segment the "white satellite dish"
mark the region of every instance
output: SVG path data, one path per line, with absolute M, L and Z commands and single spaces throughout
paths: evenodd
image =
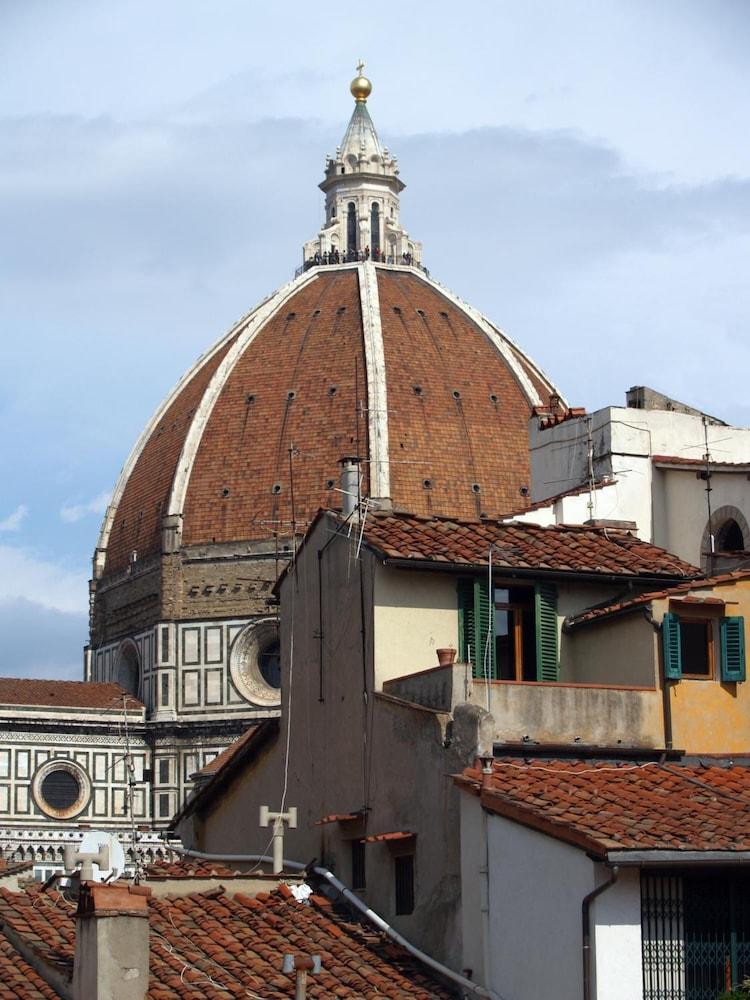
M 119 878 L 125 872 L 125 854 L 116 834 L 109 832 L 92 830 L 85 833 L 78 849 L 79 853 L 97 853 L 102 846 L 109 847 L 110 869 L 101 869 L 94 864 L 93 873 L 94 881 L 100 882 L 111 878 L 113 880 Z

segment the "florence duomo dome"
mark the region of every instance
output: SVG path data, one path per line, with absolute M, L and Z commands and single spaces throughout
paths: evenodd
M 164 811 L 171 815 L 191 786 L 190 773 L 255 719 L 275 714 L 279 705 L 277 624 L 267 598 L 293 546 L 320 507 L 341 507 L 340 461 L 348 455 L 360 458 L 361 496 L 374 508 L 467 518 L 496 517 L 518 507 L 529 481 L 527 424 L 533 408 L 563 397 L 536 365 L 494 324 L 431 278 L 424 266 L 422 248 L 400 223 L 400 196 L 404 188 L 396 158 L 380 141 L 366 105 L 372 88 L 360 65 L 350 88 L 356 104 L 340 146 L 325 162 L 325 221 L 317 236 L 305 243 L 297 275 L 250 311 L 196 362 L 154 414 L 124 465 L 105 517 L 94 556 L 87 680 L 118 680 L 144 700 L 156 755 L 168 755 L 176 766 L 164 769 Z

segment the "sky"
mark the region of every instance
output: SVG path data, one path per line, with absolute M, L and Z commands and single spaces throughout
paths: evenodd
M 0 595 L 1 675 L 79 678 L 87 629 L 88 580 L 99 524 L 120 467 L 158 402 L 197 357 L 255 303 L 289 278 L 322 219 L 321 178 L 326 153 L 334 153 L 352 110 L 348 85 L 360 56 L 374 85 L 368 106 L 382 140 L 397 154 L 406 188 L 401 198 L 401 220 L 423 245 L 431 275 L 488 314 L 551 375 L 571 404 L 593 408 L 622 403 L 628 386 L 645 383 L 736 424 L 749 425 L 750 313 L 750 5 L 744 0 L 473 0 L 390 5 L 267 4 L 248 0 L 111 0 L 0 0 Z

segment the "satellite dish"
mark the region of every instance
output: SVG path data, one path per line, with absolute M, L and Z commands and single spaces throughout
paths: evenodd
M 99 882 L 109 879 L 116 879 L 123 875 L 125 868 L 125 856 L 123 848 L 115 834 L 103 831 L 92 830 L 85 833 L 78 849 L 82 853 L 97 853 L 102 846 L 109 847 L 110 869 L 101 869 L 95 865 L 93 871 L 93 877 L 95 881 Z

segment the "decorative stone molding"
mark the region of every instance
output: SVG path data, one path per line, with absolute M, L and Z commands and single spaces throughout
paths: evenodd
M 53 758 L 42 764 L 33 777 L 31 788 L 33 799 L 41 811 L 51 818 L 66 820 L 72 819 L 85 809 L 91 796 L 91 781 L 86 771 L 75 762 L 61 758 Z M 47 800 L 43 787 L 46 779 L 56 772 L 63 772 L 72 776 L 78 787 L 78 795 L 67 807 L 56 807 Z
M 230 654 L 230 672 L 232 680 L 239 693 L 250 702 L 265 707 L 280 706 L 281 692 L 279 688 L 272 687 L 262 675 L 260 663 L 261 654 L 278 639 L 278 626 L 275 619 L 264 619 L 246 626 L 235 639 Z

